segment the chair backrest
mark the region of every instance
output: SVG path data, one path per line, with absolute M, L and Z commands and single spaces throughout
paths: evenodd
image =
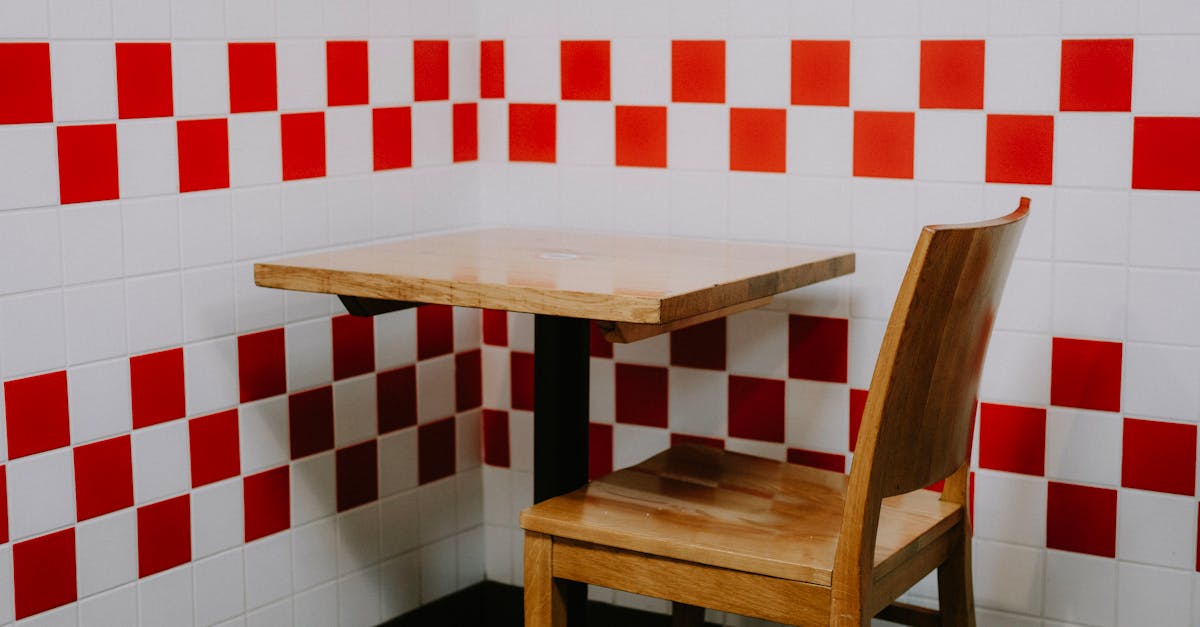
M 869 585 L 881 498 L 911 492 L 953 475 L 943 491 L 942 499 L 965 505 L 967 489 L 966 474 L 981 372 L 993 323 L 1030 202 L 1024 197 L 1014 212 L 998 219 L 962 225 L 927 226 L 922 231 L 901 286 L 881 346 L 861 423 L 846 498 L 846 510 L 835 568 L 835 598 L 839 580 L 845 585 L 857 580 L 849 593 Z M 861 602 L 843 598 L 851 606 Z

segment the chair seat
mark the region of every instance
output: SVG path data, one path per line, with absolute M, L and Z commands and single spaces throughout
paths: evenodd
M 521 526 L 528 530 L 583 542 L 825 586 L 829 586 L 842 520 L 847 477 L 842 474 L 695 445 L 677 445 L 635 466 L 616 471 L 573 492 L 537 504 L 521 513 Z M 962 506 L 939 500 L 939 493 L 921 490 L 883 500 L 875 554 L 875 578 L 883 577 L 906 558 L 934 541 L 962 519 Z

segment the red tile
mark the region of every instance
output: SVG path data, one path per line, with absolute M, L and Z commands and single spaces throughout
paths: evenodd
M 290 488 L 289 467 L 286 465 L 244 477 L 243 484 L 245 522 L 244 527 L 245 541 L 249 542 L 288 529 L 290 522 Z
M 229 188 L 230 184 L 229 147 L 227 120 L 223 118 L 202 120 L 177 120 L 178 146 L 179 187 L 181 193 L 201 190 Z
M 134 505 L 131 442 L 129 435 L 125 435 L 73 448 L 77 521 L 82 521 L 132 506 Z
M 507 412 L 496 410 L 484 409 L 482 413 L 483 447 L 483 462 L 489 465 L 506 468 L 510 466 L 510 442 L 509 417 Z
M 418 426 L 418 464 L 419 484 L 424 484 L 453 475 L 456 470 L 456 444 L 455 421 L 453 416 Z
M 659 106 L 615 106 L 615 162 L 617 166 L 666 168 L 667 164 L 667 108 Z
M 336 451 L 336 488 L 337 510 L 341 512 L 378 500 L 378 465 L 377 442 L 374 438 L 356 445 Z
M 1150 189 L 1200 191 L 1200 151 L 1194 150 L 1200 143 L 1200 117 L 1134 117 L 1132 187 L 1136 189 Z
M 480 41 L 480 90 L 481 98 L 505 98 L 505 69 L 504 42 L 500 40 Z
M 507 312 L 500 310 L 490 310 L 486 309 L 482 311 L 482 341 L 484 345 L 503 346 L 508 346 Z
M 1122 347 L 1120 343 L 1055 337 L 1052 344 L 1051 405 L 1108 411 L 1120 411 L 1121 391 Z
M 681 366 L 722 371 L 726 369 L 727 326 L 725 317 L 676 331 L 670 332 L 670 365 Z
M 245 403 L 286 393 L 286 370 L 285 331 L 281 328 L 242 335 L 238 337 L 238 365 L 240 402 Z
M 333 358 L 333 373 L 335 381 L 375 371 L 374 339 L 374 319 L 370 317 L 360 317 L 348 315 L 339 315 L 332 318 Z
M 509 161 L 548 162 L 553 164 L 556 160 L 556 106 L 552 104 L 525 104 L 509 103 Z
M 693 444 L 720 449 L 725 449 L 725 444 L 724 440 L 717 438 L 672 432 L 670 438 L 670 445 L 675 446 L 683 444 Z
M 791 41 L 791 105 L 848 106 L 850 82 L 850 42 L 845 40 L 833 41 Z
M 13 459 L 70 445 L 67 375 L 64 370 L 4 382 L 8 458 Z
M 456 411 L 460 412 L 478 408 L 482 403 L 482 376 L 481 351 L 477 350 L 456 354 L 455 359 L 455 373 Z
M 1060 109 L 1064 111 L 1130 111 L 1131 107 L 1134 43 L 1132 39 L 1104 39 L 1100 40 L 1062 40 L 1060 83 Z
M 421 101 L 447 100 L 449 96 L 449 45 L 447 40 L 415 40 L 413 44 L 414 100 Z
M 291 458 L 296 459 L 317 453 L 333 449 L 334 445 L 334 430 L 332 386 L 325 386 L 289 396 L 289 425 Z
M 365 105 L 369 102 L 368 57 L 368 45 L 366 41 L 327 41 L 326 45 L 327 97 L 329 106 L 356 105 Z
M 854 115 L 853 159 L 853 176 L 907 179 L 913 178 L 914 162 L 914 141 L 915 115 L 910 112 L 892 112 L 856 111 Z
M 750 171 L 782 173 L 786 171 L 786 147 L 787 139 L 786 122 L 787 116 L 784 109 L 731 108 L 730 113 L 730 169 L 736 171 Z
M 319 111 L 306 113 L 282 114 L 280 118 L 281 126 L 282 173 L 283 181 L 326 176 L 325 128 L 324 113 Z
M 188 493 L 180 496 L 138 508 L 137 513 L 137 525 L 139 577 L 146 577 L 191 561 L 190 501 Z
M 416 314 L 417 336 L 417 356 L 420 361 L 454 352 L 453 319 L 453 308 L 446 305 L 425 305 L 418 308 Z
M 186 412 L 183 348 L 176 348 L 170 350 L 130 357 L 130 370 L 132 413 L 132 424 L 135 429 L 182 418 Z
M 399 369 L 378 373 L 376 386 L 378 433 L 384 434 L 417 424 L 417 402 L 415 366 L 408 366 Z
M 44 42 L 11 42 L 0 42 L 0 124 L 10 124 L 52 122 L 53 117 L 49 44 Z
M 453 162 L 459 162 L 476 161 L 478 157 L 478 115 L 476 103 L 455 103 L 453 107 Z
M 756 378 L 730 375 L 729 379 L 728 398 L 728 432 L 730 436 L 765 441 L 783 443 L 785 436 L 785 414 L 784 410 L 785 382 L 781 380 Z
M 613 358 L 613 345 L 604 337 L 603 332 L 594 320 L 590 325 L 590 344 L 589 351 L 591 357 L 609 358 Z
M 605 476 L 613 471 L 613 425 L 597 423 L 589 423 L 589 481 Z
M 985 44 L 983 40 L 938 40 L 921 42 L 920 75 L 920 108 L 961 109 L 982 109 L 984 95 Z
M 0 464 L 0 544 L 7 543 L 9 539 L 8 517 L 7 506 L 6 471 L 6 467 Z
M 618 363 L 615 372 L 615 418 L 618 423 L 664 428 L 668 428 L 668 368 Z
M 1047 520 L 1047 533 L 1046 544 L 1048 548 L 1089 554 L 1110 558 L 1115 557 L 1115 548 L 1117 505 L 1117 490 L 1062 483 L 1051 481 L 1048 485 Z
M 15 617 L 19 620 L 72 602 L 77 599 L 76 576 L 76 557 L 74 527 L 14 544 L 12 550 Z
M 534 407 L 534 354 L 514 351 L 510 355 L 510 370 L 511 376 L 510 387 L 511 405 L 512 409 L 533 411 Z
M 867 399 L 868 392 L 865 390 L 850 388 L 849 393 L 849 437 L 848 448 L 851 452 L 855 451 L 858 437 Z
M 987 118 L 986 161 L 986 182 L 1048 185 L 1052 183 L 1053 173 L 1054 117 L 1047 115 L 1003 115 L 989 114 Z
M 120 119 L 163 117 L 173 116 L 173 94 L 171 48 L 169 43 L 139 43 L 115 43 L 118 107 Z
M 241 471 L 240 460 L 238 411 L 236 408 L 215 414 L 196 418 L 189 421 L 189 434 L 192 486 L 194 488 L 239 475 Z
M 228 46 L 228 58 L 230 101 L 231 113 L 265 111 L 275 111 L 278 107 L 277 88 L 276 47 L 274 42 L 236 43 L 230 42 Z
M 721 103 L 725 102 L 725 42 L 701 40 L 691 41 L 683 40 L 672 41 L 672 102 L 694 102 Z
M 845 465 L 846 459 L 844 455 L 826 452 L 792 448 L 788 448 L 787 453 L 787 461 L 791 463 L 841 473 L 846 471 Z
M 57 126 L 58 157 L 60 201 L 64 204 L 117 199 L 119 195 L 118 162 L 116 124 L 97 124 L 99 125 Z
M 798 315 L 790 315 L 789 320 L 788 347 L 789 377 L 795 378 L 842 383 L 847 381 L 848 329 L 848 319 Z
M 590 40 L 586 41 L 560 41 L 560 71 L 561 96 L 563 100 L 579 100 L 606 101 L 611 99 L 611 63 L 610 42 L 606 40 Z
M 373 122 L 372 126 L 374 167 L 375 171 L 412 167 L 412 122 L 411 107 L 389 107 L 372 110 Z
M 1125 487 L 1191 496 L 1196 494 L 1197 425 L 1125 418 L 1123 431 L 1122 478 L 1121 485 Z
M 1046 436 L 1046 410 L 1042 408 L 982 403 L 980 417 L 979 466 L 983 468 L 1039 476 L 1044 476 Z

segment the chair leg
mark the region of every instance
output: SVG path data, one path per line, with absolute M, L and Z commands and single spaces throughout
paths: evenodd
M 704 616 L 705 612 L 704 608 L 679 602 L 672 602 L 672 627 L 701 627 L 704 623 Z
M 527 531 L 525 535 L 524 552 L 524 607 L 526 627 L 566 627 L 567 621 L 563 591 L 552 575 L 552 538 L 548 535 Z
M 942 624 L 949 627 L 975 627 L 975 616 L 973 594 L 971 558 L 971 535 L 963 525 L 959 545 L 952 550 L 947 560 L 938 567 L 938 580 L 939 600 L 942 617 Z

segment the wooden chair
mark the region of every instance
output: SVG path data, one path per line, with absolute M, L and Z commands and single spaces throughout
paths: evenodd
M 675 625 L 700 625 L 705 607 L 796 625 L 868 625 L 873 616 L 916 625 L 974 625 L 970 559 L 971 529 L 968 512 L 969 455 L 980 374 L 997 308 L 1028 209 L 1028 199 L 1022 198 L 1018 209 L 1008 216 L 974 224 L 924 227 L 901 286 L 876 365 L 849 476 L 705 447 L 676 446 L 632 467 L 619 470 L 573 492 L 534 505 L 520 514 L 525 536 L 525 614 L 527 627 L 562 627 L 566 623 L 561 580 L 578 581 L 672 600 Z M 936 567 L 941 613 L 892 602 Z M 921 489 L 945 478 L 942 494 Z

